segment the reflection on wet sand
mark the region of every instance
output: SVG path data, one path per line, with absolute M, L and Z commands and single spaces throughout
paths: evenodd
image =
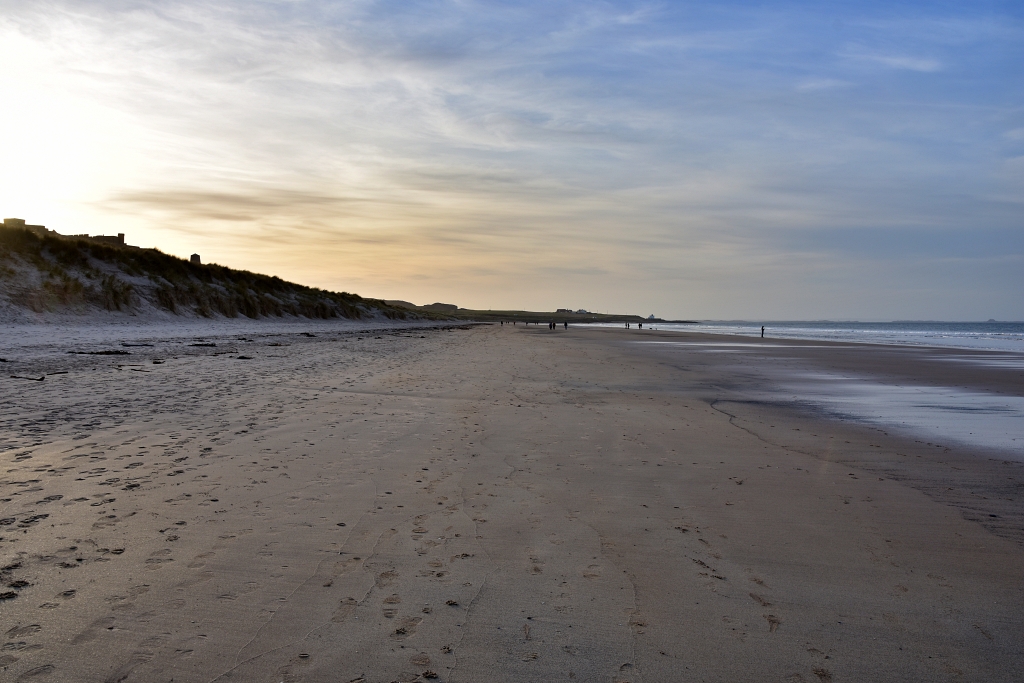
M 812 405 L 835 415 L 902 430 L 911 435 L 938 441 L 951 441 L 1005 452 L 1008 456 L 1024 460 L 1024 397 L 1001 395 L 955 388 L 888 384 L 869 379 L 818 373 L 810 373 L 782 383 L 785 393 L 791 394 L 793 403 Z
M 753 342 L 658 339 L 638 341 L 638 345 L 670 350 L 751 355 L 751 362 L 737 363 L 737 373 L 756 374 L 760 380 L 735 389 L 749 399 L 785 403 L 814 410 L 839 418 L 856 420 L 901 430 L 908 435 L 1001 451 L 1011 458 L 1024 460 L 1024 391 L 978 390 L 963 386 L 933 384 L 941 375 L 941 371 L 923 372 L 933 383 L 886 381 L 885 375 L 853 372 L 838 373 L 819 370 L 811 351 L 826 349 L 833 358 L 883 351 L 884 347 L 847 344 Z M 1024 369 L 1024 357 L 1014 353 L 960 353 L 944 351 L 935 356 L 925 348 L 884 349 L 925 362 L 958 364 L 969 373 L 971 368 L 1005 370 Z M 785 357 L 774 354 L 781 350 L 787 350 Z M 1024 386 L 1024 375 L 1017 376 Z

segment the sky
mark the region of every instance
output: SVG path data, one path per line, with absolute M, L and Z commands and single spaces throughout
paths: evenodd
M 564 307 L 685 319 L 1024 320 L 1024 2 L 824 2 L 378 1 L 0 0 L 0 212 L 68 234 L 126 234 L 127 242 L 330 289 L 421 304 L 442 301 L 470 308 L 551 310 Z

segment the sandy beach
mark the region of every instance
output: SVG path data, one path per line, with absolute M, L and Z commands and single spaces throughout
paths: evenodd
M 3 329 L 0 428 L 1 679 L 11 681 L 144 682 L 630 681 L 1021 681 L 1024 669 L 1024 459 L 1010 450 L 934 439 L 821 413 L 783 398 L 780 386 L 803 373 L 835 373 L 1021 397 L 1022 371 L 940 358 L 973 352 L 797 342 L 732 348 L 737 338 L 607 329 L 411 326 L 359 327 L 327 322 L 263 327 L 102 328 L 25 338 L 14 325 Z

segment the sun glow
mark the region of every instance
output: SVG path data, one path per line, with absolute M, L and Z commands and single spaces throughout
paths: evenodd
M 86 95 L 80 94 L 74 74 L 69 74 L 60 67 L 58 55 L 16 34 L 7 34 L 0 43 L 0 91 L 3 95 L 0 111 L 0 149 L 4 158 L 0 170 L 0 203 L 6 215 L 22 217 L 34 223 L 52 223 L 65 232 L 99 232 L 111 225 L 111 218 L 91 210 L 90 203 L 112 186 L 123 185 L 138 174 L 143 167 L 141 135 L 137 125 L 123 113 L 100 104 Z

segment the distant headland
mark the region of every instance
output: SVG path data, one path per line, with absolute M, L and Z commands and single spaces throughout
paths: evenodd
M 453 318 L 486 322 L 519 322 L 542 323 L 546 322 L 591 323 L 653 323 L 674 322 L 685 323 L 693 321 L 669 321 L 652 315 L 647 317 L 625 314 L 610 314 L 594 313 L 582 309 L 572 310 L 564 307 L 551 312 L 518 310 L 483 310 L 462 308 L 454 304 L 444 303 L 436 303 L 418 306 L 407 301 L 397 300 L 384 300 L 390 305 L 416 312 L 444 313 Z
M 154 249 L 128 245 L 123 232 L 115 235 L 63 234 L 19 218 L 5 218 L 0 226 L 0 322 L 34 321 L 52 314 L 79 316 L 129 316 L 142 319 L 237 317 L 257 318 L 291 316 L 326 319 L 339 318 L 437 319 L 486 322 L 651 323 L 668 322 L 654 316 L 593 313 L 583 309 L 561 308 L 551 312 L 515 310 L 476 310 L 439 302 L 420 306 L 403 300 L 378 300 L 344 292 L 338 293 L 288 282 L 276 277 L 204 263 L 198 253 L 185 260 Z

